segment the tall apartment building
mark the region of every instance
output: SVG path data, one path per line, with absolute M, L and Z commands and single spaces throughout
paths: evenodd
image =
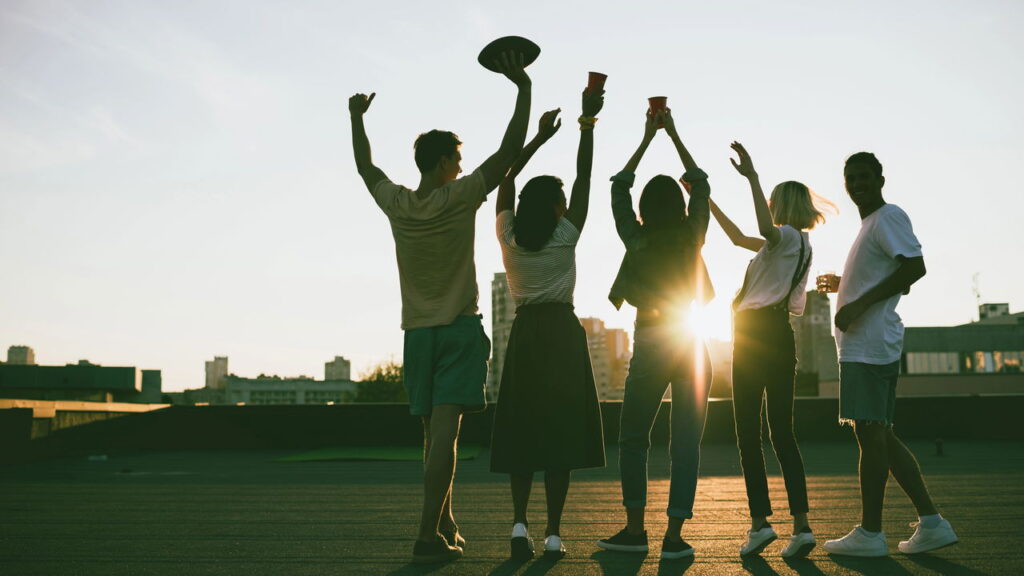
M 839 376 L 838 356 L 832 326 L 832 313 L 829 299 L 826 294 L 820 294 L 815 290 L 807 291 L 807 301 L 804 315 L 791 317 L 791 324 L 794 330 L 797 355 L 797 395 L 818 395 L 818 382 L 838 382 Z
M 506 273 L 502 272 L 494 274 L 491 287 L 492 307 L 492 331 L 491 335 L 492 351 L 485 391 L 488 402 L 493 402 L 497 400 L 499 386 L 509 335 L 515 316 L 515 305 L 509 292 Z
M 215 357 L 214 360 L 205 362 L 205 366 L 206 380 L 205 387 L 209 389 L 224 389 L 224 379 L 228 372 L 228 357 Z
M 7 354 L 7 364 L 16 365 L 35 365 L 35 360 L 34 351 L 31 347 L 25 346 L 9 346 Z
M 325 380 L 350 380 L 351 372 L 351 362 L 345 358 L 337 355 L 332 361 L 325 363 Z
M 602 320 L 595 318 L 581 318 L 580 321 L 585 330 L 598 394 L 601 400 L 622 400 L 624 393 L 625 380 L 631 356 L 628 335 L 624 330 L 607 328 Z

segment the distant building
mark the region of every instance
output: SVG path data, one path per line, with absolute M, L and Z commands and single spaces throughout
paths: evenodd
M 345 358 L 337 355 L 332 361 L 325 363 L 325 380 L 351 380 L 351 362 Z
M 901 375 L 896 394 L 903 396 L 926 395 L 992 394 L 1024 393 L 1024 313 L 1009 313 L 1008 304 L 982 304 L 979 310 L 979 321 L 957 326 L 941 327 L 906 327 L 903 352 L 901 356 Z M 823 395 L 836 395 L 839 389 L 837 384 L 834 389 L 823 390 Z
M 14 365 L 35 365 L 35 358 L 34 351 L 31 347 L 25 346 L 9 346 L 7 354 L 7 364 Z
M 791 322 L 794 332 L 797 356 L 797 395 L 818 396 L 819 383 L 831 383 L 838 387 L 839 369 L 836 343 L 833 334 L 831 306 L 827 295 L 813 290 L 807 292 L 806 306 L 802 316 L 791 316 Z
M 229 404 L 266 405 L 302 405 L 352 402 L 356 397 L 359 384 L 348 379 L 318 381 L 308 377 L 288 378 L 271 377 L 243 378 L 229 374 L 224 379 L 225 402 Z
M 588 346 L 596 385 L 600 400 L 621 400 L 624 395 L 625 378 L 631 356 L 628 335 L 623 329 L 607 329 L 602 320 L 595 318 L 579 318 L 587 334 Z
M 0 398 L 61 401 L 118 402 L 129 403 L 160 403 L 162 399 L 162 379 L 160 370 L 143 370 L 133 367 L 111 367 L 95 365 L 84 360 L 78 363 L 61 366 L 42 366 L 31 364 L 9 363 L 0 365 Z
M 515 305 L 510 294 L 507 281 L 506 272 L 494 273 L 491 287 L 492 307 L 492 331 L 491 335 L 492 349 L 492 354 L 489 366 L 486 385 L 486 394 L 488 402 L 495 402 L 497 399 L 503 365 L 510 332 L 515 316 Z
M 228 374 L 228 357 L 215 357 L 214 360 L 205 362 L 205 387 L 209 389 L 224 389 L 224 379 Z

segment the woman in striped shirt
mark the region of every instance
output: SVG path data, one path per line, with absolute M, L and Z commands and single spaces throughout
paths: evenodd
M 509 337 L 496 409 L 491 447 L 491 471 L 510 474 L 514 513 L 511 546 L 512 559 L 524 561 L 534 557 L 534 548 L 528 532 L 527 507 L 535 471 L 544 471 L 548 522 L 545 532 L 544 555 L 559 557 L 566 553 L 560 538 L 560 520 L 573 469 L 605 466 L 601 414 L 584 330 L 572 309 L 575 283 L 575 250 L 588 210 L 595 116 L 603 106 L 603 89 L 583 92 L 576 177 L 568 207 L 561 180 L 553 176 L 536 176 L 525 185 L 515 212 L 515 178 L 538 148 L 555 134 L 561 125 L 556 109 L 542 115 L 538 134 L 527 144 L 499 188 L 497 203 L 497 232 L 516 315 Z

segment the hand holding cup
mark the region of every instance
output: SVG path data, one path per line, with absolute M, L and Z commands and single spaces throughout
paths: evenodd
M 841 279 L 841 277 L 836 275 L 834 272 L 822 272 L 816 278 L 816 287 L 818 292 L 822 294 L 837 293 Z

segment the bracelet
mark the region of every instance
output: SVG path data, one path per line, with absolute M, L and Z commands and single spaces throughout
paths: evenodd
M 594 128 L 598 118 L 590 116 L 585 116 L 581 115 L 578 119 L 578 122 L 581 130 L 591 130 Z

